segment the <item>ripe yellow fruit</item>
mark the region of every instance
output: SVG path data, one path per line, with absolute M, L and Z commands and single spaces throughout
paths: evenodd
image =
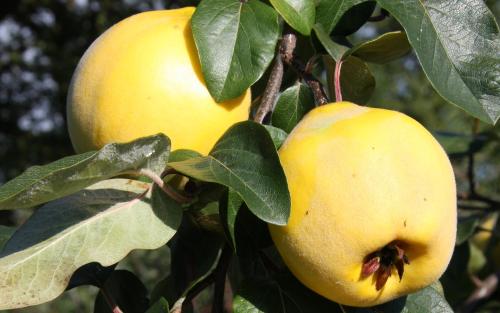
M 194 11 L 193 7 L 179 9 L 145 12 L 130 17 L 118 23 L 105 32 L 91 45 L 82 58 L 74 74 L 69 91 L 67 107 L 69 133 L 76 152 L 82 152 L 97 149 L 110 142 L 126 142 L 136 138 L 162 132 L 170 137 L 174 149 L 182 148 L 195 150 L 207 154 L 218 138 L 233 124 L 248 118 L 251 96 L 249 90 L 241 97 L 222 103 L 216 103 L 208 92 L 203 79 L 196 49 L 191 32 L 190 19 Z
M 347 101 L 321 106 L 309 112 L 291 133 L 279 151 L 280 159 L 286 175 L 291 196 L 291 215 L 287 226 L 270 225 L 270 231 L 277 248 L 288 267 L 303 284 L 323 296 L 341 304 L 363 307 L 377 305 L 425 287 L 437 280 L 447 267 L 453 252 L 456 234 L 456 189 L 453 171 L 448 158 L 440 145 L 424 127 L 406 115 L 394 111 L 358 106 Z

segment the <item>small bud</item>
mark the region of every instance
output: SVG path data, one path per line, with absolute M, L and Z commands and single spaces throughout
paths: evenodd
M 380 257 L 377 256 L 372 258 L 363 264 L 362 271 L 362 278 L 365 278 L 371 275 L 377 271 L 379 269 L 380 265 Z
M 385 285 L 388 279 L 391 275 L 391 268 L 390 266 L 386 267 L 387 266 L 382 266 L 377 273 L 378 273 L 377 279 L 376 282 L 376 290 L 378 291 L 382 289 Z

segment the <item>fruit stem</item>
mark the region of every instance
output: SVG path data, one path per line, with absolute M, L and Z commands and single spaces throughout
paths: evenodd
M 335 96 L 336 102 L 340 102 L 342 101 L 341 82 L 340 80 L 341 76 L 341 69 L 343 61 L 341 60 L 340 60 L 335 63 L 334 80 L 335 92 Z
M 145 176 L 149 178 L 164 192 L 171 198 L 177 202 L 183 204 L 191 202 L 193 198 L 185 196 L 176 191 L 171 187 L 163 181 L 162 177 L 167 176 L 164 174 L 162 174 L 161 177 L 152 171 L 148 169 L 141 169 L 138 171 L 128 171 L 121 174 L 129 174 L 134 175 Z M 169 174 L 174 174 L 169 172 L 168 173 L 168 169 L 165 171 Z

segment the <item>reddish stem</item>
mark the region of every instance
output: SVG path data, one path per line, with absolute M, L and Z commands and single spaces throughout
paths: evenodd
M 341 72 L 341 67 L 343 62 L 342 60 L 338 60 L 335 65 L 334 80 L 335 92 L 335 96 L 336 102 L 341 102 L 342 100 L 341 84 L 340 80 Z
M 104 297 L 108 305 L 112 311 L 114 313 L 124 313 L 116 303 L 113 298 L 109 295 L 104 287 L 103 286 L 100 290 Z

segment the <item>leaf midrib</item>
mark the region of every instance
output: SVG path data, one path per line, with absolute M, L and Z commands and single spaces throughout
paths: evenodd
M 142 200 L 146 194 L 138 194 L 136 198 L 133 199 L 126 202 L 121 202 L 111 208 L 99 213 L 72 227 L 71 227 L 61 236 L 52 241 L 51 240 L 52 237 L 46 240 L 28 248 L 32 248 L 34 247 L 41 246 L 45 243 L 50 242 L 40 249 L 40 250 L 33 254 L 31 254 L 13 264 L 9 264 L 8 270 L 15 267 L 19 264 L 23 263 L 32 258 L 38 255 L 45 250 L 53 246 L 63 239 L 72 234 L 76 231 L 82 227 L 90 224 L 99 218 L 99 219 L 116 212 L 129 207 Z M 0 260 L 10 256 L 14 256 L 19 253 L 28 249 L 26 249 L 4 256 Z

